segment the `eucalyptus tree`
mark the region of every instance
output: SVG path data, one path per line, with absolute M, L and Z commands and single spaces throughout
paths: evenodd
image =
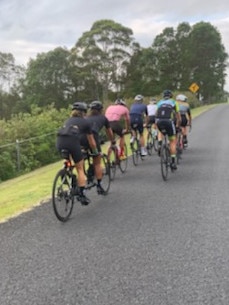
M 20 101 L 20 94 L 19 96 L 20 91 L 19 87 L 20 81 L 25 75 L 25 66 L 16 65 L 14 57 L 11 53 L 4 53 L 0 52 L 0 118 L 9 119 L 14 112 L 17 105 Z
M 71 52 L 64 48 L 59 47 L 50 52 L 38 54 L 36 58 L 29 61 L 23 86 L 23 98 L 25 106 L 30 108 L 32 104 L 41 107 L 52 104 L 56 106 L 58 109 L 62 107 L 66 107 L 72 99 L 75 93 L 75 88 L 72 81 L 71 69 L 69 57 Z
M 200 89 L 200 93 L 204 100 L 208 102 L 212 102 L 217 101 L 216 99 L 222 96 L 225 83 L 225 80 L 228 54 L 225 52 L 225 48 L 222 42 L 221 35 L 216 27 L 207 22 L 199 22 L 193 26 L 192 30 L 189 37 L 190 43 L 190 64 L 193 68 L 192 76 L 195 82 L 199 85 Z
M 74 64 L 79 68 L 81 72 L 79 76 L 81 75 L 81 90 L 88 91 L 92 98 L 98 98 L 102 97 L 103 100 L 107 100 L 109 91 L 118 92 L 123 91 L 123 84 L 126 74 L 127 68 L 133 53 L 139 46 L 134 40 L 132 36 L 133 34 L 132 30 L 117 23 L 111 20 L 101 20 L 94 23 L 89 31 L 85 32 L 77 42 L 72 50 L 72 52 L 74 59 Z

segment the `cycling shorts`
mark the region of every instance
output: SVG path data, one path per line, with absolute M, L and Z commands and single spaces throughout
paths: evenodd
M 114 133 L 121 137 L 123 136 L 123 129 L 121 121 L 110 121 L 109 124 L 110 122 L 110 126 L 113 132 Z
M 75 163 L 77 163 L 83 159 L 83 155 L 82 155 L 80 142 L 76 137 L 68 136 L 58 136 L 57 139 L 56 145 L 57 149 L 59 152 L 63 149 L 64 149 L 68 150 L 71 156 Z
M 169 137 L 171 137 L 176 135 L 176 128 L 173 120 L 169 119 L 157 119 L 156 122 L 158 128 L 160 132 L 164 133 L 165 130 L 166 132 L 167 133 Z
M 142 134 L 143 132 L 143 118 L 141 116 L 137 115 L 131 115 L 130 120 L 130 124 L 132 129 L 134 130 L 138 130 L 139 134 Z
M 86 135 L 83 135 L 81 138 L 80 143 L 82 147 L 86 150 L 88 150 L 92 152 L 90 146 Z M 99 153 L 100 151 L 101 153 L 101 146 L 100 142 L 101 144 L 100 138 L 98 133 L 94 133 L 93 131 L 93 135 L 96 143 L 96 147 Z
M 185 114 L 181 114 L 181 126 L 183 127 L 187 126 L 188 121 L 186 115 Z
M 148 124 L 151 125 L 149 124 L 154 124 L 155 122 L 156 116 L 154 115 L 150 116 L 149 115 L 149 119 Z

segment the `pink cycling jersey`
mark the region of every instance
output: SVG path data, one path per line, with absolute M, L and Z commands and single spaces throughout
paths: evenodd
M 105 115 L 109 121 L 119 121 L 122 117 L 126 117 L 124 118 L 129 119 L 129 112 L 128 108 L 122 105 L 110 105 L 106 110 Z

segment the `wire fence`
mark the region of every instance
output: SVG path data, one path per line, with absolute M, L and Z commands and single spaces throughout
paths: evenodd
M 4 167 L 4 163 L 10 160 L 10 163 L 16 172 L 20 172 L 27 171 L 31 170 L 43 165 L 49 164 L 55 160 L 57 154 L 55 146 L 56 136 L 56 131 L 51 132 L 42 135 L 36 136 L 26 139 L 17 139 L 13 142 L 1 145 L 0 146 L 0 153 L 1 161 L 0 168 L 2 173 Z M 0 177 L 1 179 L 1 172 Z

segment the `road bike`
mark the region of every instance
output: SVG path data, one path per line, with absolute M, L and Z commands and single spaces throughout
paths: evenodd
M 132 135 L 130 143 L 130 148 L 131 148 L 133 164 L 134 164 L 136 167 L 139 163 L 140 158 L 143 162 L 144 159 L 144 156 L 142 156 L 141 152 L 140 135 L 137 129 L 135 128 L 133 128 L 133 129 L 135 136 Z
M 182 159 L 182 155 L 184 147 L 183 138 L 182 132 L 181 128 L 177 128 L 176 140 L 176 144 L 177 160 L 177 164 L 179 164 L 181 159 Z
M 156 153 L 158 150 L 158 144 L 157 129 L 153 127 L 151 126 L 153 125 L 147 125 L 147 146 L 146 144 L 148 154 L 151 155 L 153 154 L 153 149 L 154 149 Z
M 174 172 L 174 170 L 172 166 L 172 160 L 170 152 L 169 141 L 168 136 L 166 130 L 161 130 L 163 137 L 161 146 L 160 151 L 160 156 L 161 172 L 163 180 L 166 181 L 168 178 L 169 170 L 172 172 Z
M 127 157 L 123 159 L 121 158 L 120 157 L 120 149 L 117 144 L 116 141 L 115 139 L 112 144 L 108 147 L 107 156 L 109 162 L 110 168 L 110 172 L 111 180 L 113 181 L 115 178 L 116 173 L 116 169 L 117 167 L 120 169 L 121 173 L 125 173 L 127 169 L 128 163 L 128 152 L 126 142 L 124 145 L 124 155 Z
M 71 160 L 68 150 L 61 150 L 61 157 L 64 159 L 63 166 L 57 173 L 54 180 L 52 190 L 52 202 L 54 213 L 58 219 L 62 222 L 66 222 L 70 217 L 72 213 L 75 200 L 80 201 L 80 196 L 79 189 L 77 181 L 77 175 L 74 174 L 74 169 L 75 167 Z M 84 169 L 87 182 L 85 189 L 88 190 L 96 186 L 94 171 L 93 162 L 93 157 L 96 156 L 87 151 L 83 151 L 84 161 Z M 109 191 L 110 185 L 110 169 L 108 160 L 106 155 L 102 153 L 101 158 L 101 165 L 103 170 L 103 174 L 102 185 L 106 195 Z

